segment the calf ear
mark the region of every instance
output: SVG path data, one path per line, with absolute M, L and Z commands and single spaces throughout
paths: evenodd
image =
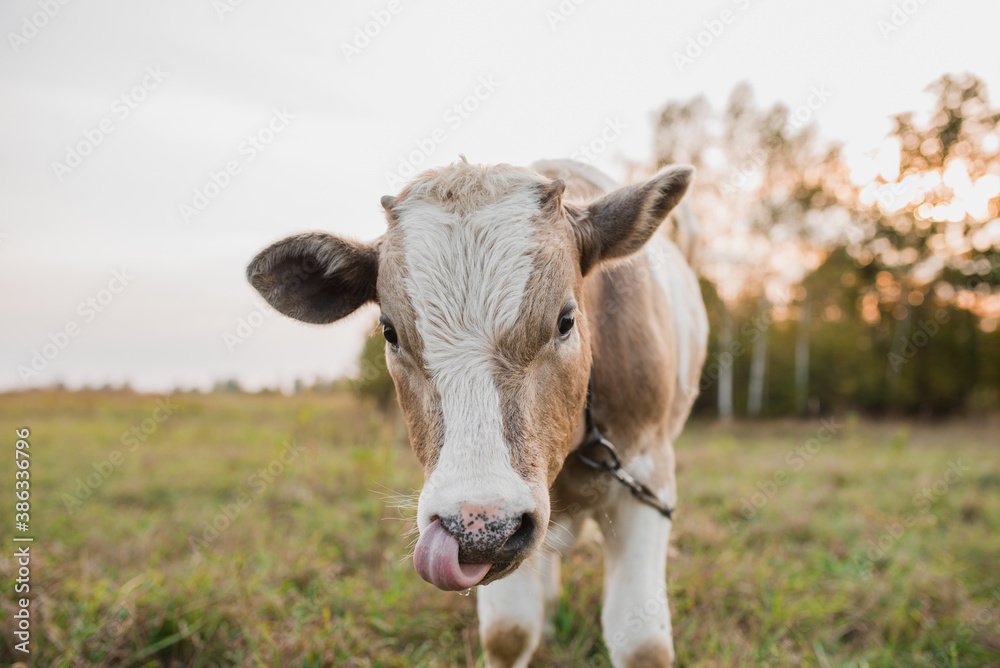
M 329 323 L 345 317 L 366 303 L 377 299 L 378 252 L 376 245 L 347 240 L 325 233 L 306 233 L 289 237 L 274 244 L 259 253 L 247 267 L 247 277 L 252 286 L 279 312 L 301 321 L 317 324 Z
M 679 202 L 687 190 L 694 173 L 694 168 L 687 165 L 676 165 L 665 168 L 646 182 L 624 187 L 607 194 L 571 216 L 580 248 L 582 273 L 586 275 L 593 267 L 603 261 L 627 256 L 639 250 L 651 237 L 668 214 Z

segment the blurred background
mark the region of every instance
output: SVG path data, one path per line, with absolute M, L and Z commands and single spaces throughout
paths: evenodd
M 844 3 L 813 8 L 790 2 L 636 3 L 624 7 L 598 2 L 515 3 L 504 6 L 450 3 L 269 4 L 222 0 L 173 4 L 110 2 L 86 6 L 9 1 L 2 10 L 8 45 L 1 56 L 0 163 L 0 281 L 4 288 L 0 388 L 129 386 L 137 390 L 210 389 L 218 382 L 284 390 L 356 373 L 362 338 L 371 329 L 371 311 L 333 327 L 311 327 L 273 316 L 242 278 L 244 265 L 264 245 L 290 233 L 317 228 L 371 240 L 385 229 L 378 198 L 396 191 L 421 169 L 455 160 L 527 164 L 538 158 L 576 156 L 624 181 L 672 161 L 694 162 L 701 172 L 688 202 L 704 227 L 701 267 L 713 317 L 713 352 L 701 408 L 731 414 L 789 415 L 848 405 L 872 411 L 947 412 L 996 404 L 1000 374 L 997 295 L 1000 179 L 996 104 L 989 95 L 1000 83 L 1000 65 L 991 49 L 992 11 L 979 3 Z M 949 314 L 936 333 L 919 333 L 941 308 Z
M 713 329 L 695 417 L 677 448 L 683 502 L 671 552 L 670 587 L 679 665 L 995 666 L 1000 646 L 998 405 L 1000 392 L 1000 66 L 995 45 L 1000 6 L 968 0 L 625 2 L 558 0 L 473 3 L 442 0 L 102 2 L 7 0 L 0 11 L 0 421 L 5 439 L 26 425 L 32 431 L 32 526 L 37 528 L 36 665 L 482 665 L 472 600 L 430 591 L 415 576 L 409 560 L 410 496 L 421 484 L 384 366 L 374 306 L 332 326 L 310 326 L 277 316 L 245 282 L 244 266 L 262 247 L 289 234 L 316 229 L 371 240 L 386 228 L 380 202 L 424 169 L 457 160 L 526 165 L 540 158 L 575 157 L 626 183 L 676 161 L 695 164 L 699 175 L 684 204 L 701 225 L 697 264 Z M 600 637 L 600 547 L 584 545 L 572 558 L 552 646 L 541 650 L 539 666 L 608 665 Z M 31 662 L 11 648 L 13 606 L 3 602 L 1 660 Z M 5 589 L 17 571 L 7 555 L 0 562 Z

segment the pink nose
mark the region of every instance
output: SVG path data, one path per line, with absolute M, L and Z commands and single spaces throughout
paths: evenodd
M 496 563 L 516 561 L 531 547 L 535 531 L 535 521 L 529 513 L 508 514 L 500 505 L 465 504 L 457 515 L 439 517 L 442 525 L 459 543 L 459 560 L 464 563 Z
M 463 531 L 468 533 L 473 534 L 486 530 L 487 526 L 507 519 L 507 515 L 498 504 L 487 505 L 475 504 L 468 504 L 462 506 L 458 516 Z

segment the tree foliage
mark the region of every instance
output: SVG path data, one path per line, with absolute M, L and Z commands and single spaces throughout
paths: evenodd
M 795 396 L 796 346 L 808 341 L 808 406 L 818 411 L 851 408 L 872 412 L 945 412 L 994 408 L 1000 401 L 1000 218 L 1000 111 L 990 106 L 984 83 L 970 75 L 946 75 L 927 88 L 934 100 L 927 114 L 898 114 L 875 171 L 866 178 L 849 169 L 838 146 L 822 143 L 813 127 L 795 125 L 783 105 L 758 109 L 748 85 L 737 86 L 725 108 L 717 113 L 703 98 L 666 105 L 660 117 L 656 136 L 657 164 L 686 161 L 699 167 L 699 183 L 691 196 L 703 218 L 705 294 L 712 324 L 710 353 L 697 410 L 712 411 L 718 403 L 712 393 L 728 364 L 737 414 L 753 406 L 752 342 L 766 336 L 766 374 L 762 415 L 795 415 L 802 404 Z

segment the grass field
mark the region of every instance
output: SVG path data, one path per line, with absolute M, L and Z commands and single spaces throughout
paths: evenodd
M 411 522 L 394 505 L 395 495 L 416 490 L 422 478 L 398 420 L 381 416 L 348 392 L 324 395 L 178 395 L 157 407 L 157 397 L 127 394 L 39 392 L 0 396 L 0 417 L 7 454 L 0 469 L 10 510 L 3 519 L 2 662 L 19 660 L 12 647 L 14 561 L 11 557 L 14 428 L 31 428 L 33 656 L 35 666 L 482 666 L 473 598 L 441 592 L 419 580 L 408 557 Z M 905 423 L 839 419 L 825 431 L 819 421 L 744 424 L 692 423 L 677 447 L 681 504 L 673 535 L 668 580 L 679 666 L 1000 666 L 1000 422 Z M 607 666 L 599 625 L 601 578 L 600 546 L 593 540 L 580 545 L 563 569 L 564 590 L 554 636 L 536 653 L 537 666 Z

